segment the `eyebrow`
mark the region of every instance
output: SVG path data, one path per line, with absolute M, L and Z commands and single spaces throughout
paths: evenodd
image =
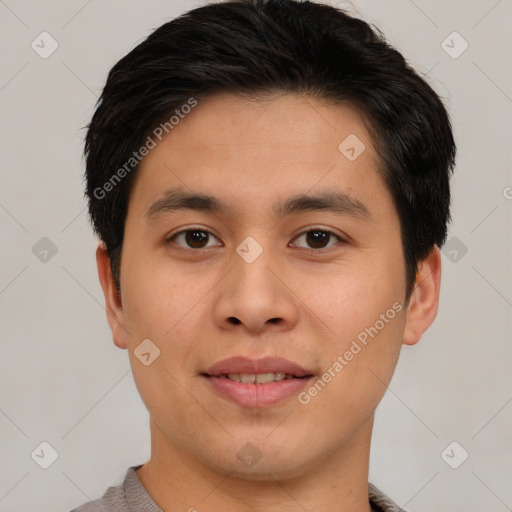
M 360 201 L 341 191 L 326 191 L 313 195 L 302 194 L 289 197 L 285 201 L 274 204 L 272 210 L 275 217 L 287 216 L 296 213 L 310 211 L 328 211 L 339 214 L 346 215 L 362 220 L 369 221 L 371 217 L 369 209 Z M 164 195 L 150 206 L 146 213 L 146 217 L 151 218 L 167 212 L 187 209 L 222 214 L 226 216 L 232 213 L 230 207 L 214 196 L 196 192 L 187 192 L 179 188 L 168 189 Z

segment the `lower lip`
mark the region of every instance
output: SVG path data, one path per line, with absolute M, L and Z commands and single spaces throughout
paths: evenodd
M 288 397 L 298 394 L 306 385 L 310 381 L 311 377 L 289 379 L 262 384 L 242 383 L 226 378 L 221 378 L 208 376 L 207 379 L 216 390 L 238 404 L 247 407 L 262 407 L 274 405 Z

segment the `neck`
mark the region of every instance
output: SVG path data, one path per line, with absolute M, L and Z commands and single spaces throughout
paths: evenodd
M 233 476 L 230 472 L 221 473 L 183 451 L 169 441 L 151 420 L 151 459 L 137 471 L 137 476 L 158 506 L 163 510 L 185 510 L 191 512 L 215 512 L 222 510 L 281 512 L 312 510 L 316 512 L 333 512 L 349 510 L 353 512 L 371 512 L 368 497 L 368 471 L 369 453 L 373 420 L 373 415 L 351 439 L 350 443 L 310 464 L 299 476 L 288 478 L 270 474 L 263 479 L 251 480 Z

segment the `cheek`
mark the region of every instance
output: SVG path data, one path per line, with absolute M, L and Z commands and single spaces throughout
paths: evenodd
M 173 328 L 192 306 L 191 301 L 196 294 L 194 290 L 194 281 L 174 267 L 165 259 L 154 254 L 144 254 L 133 246 L 131 254 L 126 251 L 127 256 L 123 263 L 122 273 L 124 294 L 126 299 L 123 303 L 125 319 L 133 332 L 157 339 L 161 339 Z
M 399 302 L 403 299 L 404 283 L 403 276 L 405 270 L 390 259 L 383 258 L 379 266 L 370 258 L 362 259 L 349 265 L 338 265 L 322 275 L 304 275 L 297 280 L 296 291 L 304 305 L 309 307 L 317 316 L 317 323 L 323 324 L 327 335 L 340 340 L 348 340 L 356 336 L 361 330 L 374 324 L 395 302 Z M 389 314 L 394 316 L 396 311 L 392 310 Z
M 186 407 L 193 408 L 193 402 L 180 385 L 184 380 L 183 369 L 187 367 L 187 363 L 194 348 L 198 347 L 190 342 L 193 333 L 198 334 L 197 322 L 194 317 L 201 307 L 200 297 L 205 294 L 201 287 L 194 283 L 194 279 L 171 267 L 168 262 L 158 261 L 156 257 L 135 258 L 135 251 L 130 260 L 126 258 L 126 278 L 125 289 L 126 301 L 123 305 L 126 323 L 130 333 L 129 355 L 135 383 L 143 401 L 153 417 L 163 418 L 170 424 L 179 423 L 180 417 Z M 149 348 L 159 355 L 147 366 L 139 359 L 141 342 L 148 339 L 158 348 Z M 169 397 L 173 397 L 173 408 L 168 407 Z
M 210 272 L 199 273 L 191 268 L 186 270 L 170 263 L 167 259 L 149 255 L 140 259 L 141 264 L 134 258 L 130 261 L 126 259 L 126 275 L 130 276 L 125 288 L 126 302 L 124 306 L 125 321 L 130 333 L 129 349 L 135 379 L 140 390 L 147 388 L 153 391 L 145 398 L 150 402 L 158 399 L 154 394 L 156 389 L 167 389 L 172 393 L 176 383 L 171 376 L 189 374 L 197 358 L 198 349 L 202 344 L 201 338 L 204 332 L 204 318 L 208 300 L 207 291 L 220 279 Z M 137 361 L 134 352 L 144 339 L 150 339 L 158 348 L 160 352 L 158 357 L 152 365 L 154 371 L 149 371 Z
M 374 258 L 363 259 L 349 269 L 343 269 L 336 280 L 325 281 L 322 294 L 318 294 L 314 308 L 329 327 L 328 334 L 321 342 L 325 372 L 329 370 L 336 376 L 326 387 L 323 403 L 342 403 L 347 407 L 357 409 L 362 407 L 369 411 L 372 404 L 376 405 L 382 396 L 395 368 L 402 342 L 402 338 L 405 321 L 405 309 L 402 302 L 405 283 L 401 258 L 388 254 L 384 254 L 380 259 Z M 315 301 L 314 297 L 310 296 L 310 301 Z
M 324 362 L 323 373 L 302 397 L 302 404 L 309 400 L 313 416 L 325 417 L 325 426 L 326 432 L 332 429 L 331 434 L 335 437 L 339 435 L 340 426 L 351 428 L 369 416 L 382 398 L 391 379 L 399 356 L 404 322 L 404 310 L 398 311 L 400 303 L 386 303 L 382 308 L 374 307 L 371 316 L 366 308 L 354 309 L 352 315 L 348 315 L 345 320 L 340 319 L 337 327 L 340 335 L 324 342 Z M 347 415 L 351 417 L 351 421 L 347 421 Z M 379 315 L 384 314 L 384 321 Z

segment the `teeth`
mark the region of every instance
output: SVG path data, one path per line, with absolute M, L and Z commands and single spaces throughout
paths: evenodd
M 239 379 L 239 382 L 244 383 L 255 383 L 256 379 L 256 375 L 254 374 L 240 374 L 238 375 Z
M 281 372 L 277 373 L 256 374 L 256 383 L 262 384 L 271 382 L 276 381 L 283 380 L 285 376 L 285 374 Z
M 242 374 L 232 373 L 227 375 L 227 378 L 234 381 L 244 383 L 251 383 L 262 384 L 294 378 L 293 375 L 287 375 L 282 372 L 278 372 L 274 373 L 254 374 Z

